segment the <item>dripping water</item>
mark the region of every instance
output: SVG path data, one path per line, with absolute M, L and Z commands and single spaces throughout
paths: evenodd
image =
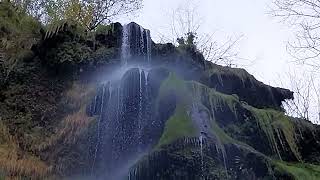
M 126 66 L 129 63 L 128 60 L 132 60 L 132 58 L 137 58 L 141 59 L 143 63 L 150 64 L 151 58 L 151 48 L 152 42 L 150 34 L 150 31 L 134 23 L 129 23 L 131 24 L 124 25 L 123 28 L 122 37 L 121 54 L 121 58 L 122 64 Z
M 138 147 L 138 151 L 141 151 L 142 141 L 142 120 L 143 122 L 142 115 L 142 108 L 143 102 L 142 100 L 143 96 L 142 87 L 143 89 L 142 84 L 142 76 L 143 70 L 141 69 L 139 69 L 139 104 L 138 121 L 138 143 L 139 143 Z
M 129 36 L 130 34 L 129 29 L 130 31 L 129 26 L 130 25 L 125 25 L 123 26 L 122 37 L 122 41 L 121 52 L 121 56 L 122 64 L 126 66 L 131 55 L 130 50 L 130 41 Z
M 218 155 L 219 155 L 221 150 L 221 154 L 222 158 L 225 171 L 226 175 L 228 175 L 227 166 L 227 155 L 224 145 L 221 141 L 220 137 L 219 137 L 216 135 L 214 135 L 216 140 L 216 150 Z M 212 121 L 216 121 L 215 118 L 215 114 L 213 100 L 211 99 L 208 101 L 210 102 L 211 116 Z
M 139 25 L 140 33 L 140 50 L 141 56 L 145 58 L 144 47 L 144 29 L 140 26 Z
M 201 178 L 203 178 L 204 165 L 203 150 L 203 137 L 202 132 L 199 137 L 200 146 L 200 150 L 201 162 Z
M 103 85 L 102 88 L 102 96 L 101 98 L 102 102 L 101 100 L 100 114 L 101 112 L 97 126 L 97 140 L 94 152 L 94 154 L 92 166 L 91 172 L 93 173 L 95 164 L 96 162 L 97 154 L 100 143 L 100 137 L 101 129 L 100 129 L 103 116 L 102 117 L 104 105 L 105 89 L 105 85 Z M 95 101 L 96 103 L 97 98 L 96 96 Z
M 151 57 L 151 47 L 152 43 L 151 39 L 150 30 L 146 30 L 147 44 L 147 60 L 150 65 Z

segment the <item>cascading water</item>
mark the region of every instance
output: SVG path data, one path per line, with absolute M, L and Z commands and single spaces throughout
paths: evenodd
M 130 167 L 147 151 L 149 136 L 144 133 L 146 128 L 151 128 L 146 121 L 150 120 L 149 113 L 148 102 L 150 99 L 149 95 L 148 70 L 146 67 L 149 64 L 151 56 L 151 40 L 149 31 L 144 29 L 135 23 L 131 23 L 123 27 L 123 33 L 121 51 L 122 66 L 118 71 L 113 74 L 116 76 L 106 79 L 106 83 L 102 84 L 92 104 L 89 108 L 89 114 L 99 116 L 96 127 L 97 133 L 94 141 L 95 145 L 93 151 L 92 166 L 91 170 L 92 174 L 100 169 L 103 173 L 101 176 L 112 178 L 114 180 L 123 179 L 129 172 Z
M 197 126 L 200 132 L 199 139 L 200 144 L 201 168 L 203 173 L 204 161 L 203 147 L 204 143 L 203 143 L 206 138 L 213 140 L 215 145 L 217 154 L 220 156 L 220 153 L 223 162 L 226 174 L 228 174 L 227 171 L 227 160 L 226 162 L 227 154 L 225 148 L 220 138 L 216 133 L 215 135 L 216 132 L 213 133 L 207 128 L 211 126 L 210 122 L 211 122 L 215 121 L 214 116 L 214 112 L 212 99 L 209 100 L 209 105 L 211 108 L 210 110 L 205 107 L 201 102 L 201 96 L 203 93 L 200 89 L 195 86 L 192 86 L 193 94 L 193 100 L 191 110 L 191 117 L 194 122 Z
M 199 137 L 200 147 L 200 151 L 201 155 L 200 153 L 201 157 L 201 171 L 203 172 L 204 161 L 203 156 L 203 136 L 201 133 Z M 203 178 L 203 173 L 202 176 L 201 178 Z
M 152 42 L 149 30 L 143 28 L 137 24 L 135 23 L 130 23 L 128 24 L 123 26 L 122 42 L 121 51 L 121 58 L 124 65 L 130 64 L 129 60 L 135 62 L 137 62 L 141 64 L 149 64 L 151 60 L 151 48 Z
M 99 118 L 97 125 L 97 130 L 98 128 L 97 135 L 97 140 L 96 145 L 94 150 L 94 154 L 92 167 L 91 171 L 92 173 L 95 165 L 95 164 L 97 156 L 99 146 L 100 142 L 100 130 L 102 118 L 103 117 L 102 114 Z M 105 100 L 104 102 L 105 91 L 105 87 L 103 84 L 102 89 L 101 105 L 100 109 L 101 115 L 104 109 L 104 104 Z M 97 97 L 96 95 L 95 99 L 95 103 L 96 103 Z M 95 105 L 96 107 L 96 104 Z
M 128 61 L 128 59 L 130 59 L 131 52 L 130 51 L 130 45 L 129 32 L 130 34 L 129 30 L 130 30 L 128 26 L 129 25 L 124 25 L 123 28 L 122 35 L 122 39 L 121 54 L 121 58 L 122 64 L 127 65 Z

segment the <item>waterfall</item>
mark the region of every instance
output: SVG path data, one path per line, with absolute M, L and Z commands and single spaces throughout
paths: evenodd
M 130 32 L 129 31 L 130 29 L 128 25 L 124 25 L 123 28 L 122 34 L 122 38 L 121 55 L 121 60 L 123 65 L 127 65 L 128 61 L 128 59 L 129 59 L 131 55 L 130 48 L 130 41 L 129 36 Z
M 148 149 L 148 134 L 145 134 L 144 129 L 148 124 L 147 112 L 150 108 L 148 103 L 149 95 L 148 70 L 141 68 L 134 68 L 128 67 L 121 70 L 121 78 L 114 80 L 108 80 L 108 83 L 103 83 L 99 89 L 98 93 L 93 100 L 91 106 L 88 107 L 91 115 L 99 115 L 96 126 L 97 132 L 94 138 L 95 142 L 92 158 L 91 173 L 93 174 L 97 167 L 106 169 L 110 169 L 108 172 L 110 176 L 116 178 L 123 175 L 127 171 L 129 172 L 130 167 L 138 160 L 134 158 L 141 157 Z
M 143 133 L 142 131 L 143 127 L 142 123 L 143 119 L 142 120 L 143 113 L 142 115 L 143 108 L 142 110 L 143 102 L 143 92 L 142 88 L 143 88 L 142 82 L 142 78 L 143 70 L 141 69 L 139 69 L 139 105 L 138 122 L 138 144 L 139 142 L 138 147 L 139 148 L 138 151 L 141 151 L 142 139 L 142 133 Z
M 145 55 L 144 50 L 145 46 L 144 39 L 144 30 L 140 25 L 139 30 L 140 28 L 140 39 L 139 37 L 140 40 L 138 46 L 140 46 L 141 52 L 141 56 L 144 57 L 145 60 Z
M 203 152 L 203 136 L 204 135 L 200 134 L 199 139 L 200 144 L 200 148 L 201 162 L 201 178 L 203 178 L 204 163 Z
M 146 30 L 147 44 L 147 60 L 149 64 L 151 60 L 151 52 L 152 42 L 150 32 L 150 30 Z
M 105 85 L 103 85 L 102 88 L 101 104 L 100 108 L 100 112 L 101 114 L 98 121 L 97 126 L 97 140 L 96 145 L 94 150 L 94 154 L 92 166 L 91 172 L 93 173 L 93 172 L 95 165 L 98 151 L 98 147 L 99 149 L 101 139 L 100 138 L 100 132 L 101 124 L 103 116 L 102 116 L 104 108 L 105 98 L 104 100 L 105 96 Z M 95 98 L 95 102 L 94 106 L 96 109 L 97 101 L 97 95 Z
M 133 22 L 123 26 L 122 36 L 121 57 L 122 63 L 123 65 L 127 65 L 129 60 L 134 62 L 138 62 L 144 64 L 149 64 L 151 60 L 151 50 L 152 42 L 149 30 L 145 29 L 139 25 Z
M 149 102 L 152 97 L 150 97 L 150 89 L 148 79 L 149 70 L 148 66 L 151 60 L 151 42 L 150 31 L 143 28 L 135 23 L 130 23 L 123 26 L 121 52 L 121 68 L 115 70 L 112 76 L 108 77 L 102 84 L 88 109 L 88 114 L 92 116 L 97 116 L 96 133 L 93 138 L 95 143 L 91 151 L 92 155 L 91 174 L 100 172 L 100 176 L 109 177 L 115 180 L 121 179 L 131 173 L 129 170 L 144 154 L 148 151 L 150 136 L 145 129 L 150 127 L 150 122 L 146 122 L 151 120 Z

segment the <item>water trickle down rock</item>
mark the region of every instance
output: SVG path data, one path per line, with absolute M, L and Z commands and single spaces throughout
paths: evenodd
M 149 64 L 151 60 L 151 46 L 152 42 L 150 34 L 150 31 L 133 22 L 123 26 L 123 33 L 121 51 L 121 58 L 124 65 L 126 65 L 132 63 Z
M 113 168 L 109 165 L 119 168 L 122 167 L 123 163 L 136 157 L 150 146 L 148 140 L 150 137 L 144 133 L 150 117 L 149 97 L 148 74 L 144 70 L 137 68 L 128 69 L 119 82 L 106 83 L 99 88 L 98 93 L 88 108 L 91 115 L 98 115 L 98 119 L 96 127 L 97 131 L 96 136 L 96 144 L 93 151 L 92 170 L 93 172 L 97 167 L 102 168 Z
M 193 97 L 191 111 L 191 118 L 195 124 L 198 128 L 200 133 L 199 135 L 199 139 L 201 152 L 201 157 L 202 163 L 204 157 L 203 151 L 203 147 L 204 145 L 203 141 L 208 139 L 209 140 L 215 145 L 217 153 L 220 154 L 221 152 L 222 159 L 226 173 L 227 175 L 227 160 L 226 162 L 227 156 L 226 151 L 224 145 L 221 141 L 220 137 L 216 134 L 218 132 L 212 133 L 209 127 L 211 127 L 213 122 L 215 121 L 214 116 L 214 110 L 212 109 L 214 106 L 211 99 L 209 100 L 209 104 L 211 109 L 209 109 L 202 104 L 202 94 L 206 94 L 207 93 L 201 91 L 203 90 L 196 85 L 192 85 L 192 91 Z M 200 168 L 203 168 L 203 162 L 202 167 Z

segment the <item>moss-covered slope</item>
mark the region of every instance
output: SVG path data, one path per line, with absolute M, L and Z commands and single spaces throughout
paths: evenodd
M 176 169 L 172 170 L 164 164 L 158 165 L 162 168 L 162 172 L 170 171 L 171 176 L 168 176 L 163 173 L 163 177 L 177 178 L 185 177 L 182 172 L 193 178 L 196 173 L 203 178 L 234 179 L 237 177 L 244 179 L 252 177 L 259 178 L 272 178 L 291 177 L 294 179 L 311 179 L 320 178 L 315 165 L 299 165 L 289 164 L 283 160 L 299 163 L 304 161 L 300 151 L 304 147 L 300 147 L 299 136 L 304 136 L 300 134 L 295 121 L 284 115 L 283 112 L 271 109 L 259 109 L 251 106 L 239 101 L 237 96 L 228 95 L 220 93 L 202 84 L 192 81 L 184 81 L 172 72 L 165 81 L 164 80 L 160 88 L 158 99 L 169 97 L 166 94 L 174 94 L 176 97 L 176 108 L 174 113 L 167 121 L 162 135 L 157 146 L 155 146 L 154 153 L 148 155 L 137 164 L 138 170 L 140 174 L 136 175 L 138 179 L 145 176 L 151 178 L 155 176 L 154 174 L 145 174 L 145 171 L 155 171 L 152 166 L 148 167 L 144 164 L 147 160 L 150 164 L 157 163 L 152 160 L 159 158 L 167 158 L 175 165 L 174 157 L 179 157 L 188 164 L 194 168 L 194 172 L 191 172 L 186 169 L 182 170 L 178 170 L 180 166 L 176 164 Z M 203 112 L 200 123 L 198 117 L 194 115 L 195 111 Z M 202 164 L 194 164 L 195 161 L 202 161 Z M 245 156 L 255 157 L 255 160 L 249 159 Z M 215 163 L 210 160 L 217 158 Z M 262 143 L 266 148 L 260 148 Z M 220 171 L 213 170 L 220 167 Z M 307 167 L 313 167 L 309 171 Z M 246 161 L 253 161 L 251 164 Z M 257 169 L 257 165 L 262 166 Z M 196 170 L 200 165 L 200 169 Z

